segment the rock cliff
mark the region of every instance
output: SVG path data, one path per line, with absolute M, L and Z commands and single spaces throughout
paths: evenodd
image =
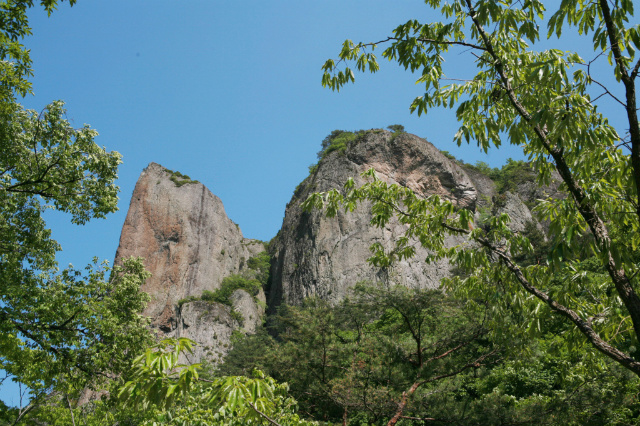
M 377 129 L 360 133 L 343 148 L 326 154 L 305 180 L 299 185 L 286 209 L 282 227 L 270 246 L 271 261 L 270 282 L 266 297 L 262 290 L 252 294 L 240 289 L 230 293 L 224 304 L 199 299 L 204 293 L 219 289 L 224 278 L 239 273 L 252 280 L 258 272 L 248 270 L 249 259 L 265 250 L 261 242 L 244 238 L 239 227 L 226 216 L 222 202 L 201 184 L 152 162 L 143 172 L 135 188 L 121 237 L 116 260 L 130 256 L 142 256 L 152 276 L 141 289 L 152 296 L 145 312 L 160 335 L 192 338 L 200 343 L 192 360 L 199 361 L 205 358 L 217 363 L 228 351 L 233 331 L 252 333 L 262 324 L 265 307 L 272 313 L 281 303 L 300 304 L 306 297 L 315 296 L 335 303 L 346 296 L 350 288 L 360 281 L 381 282 L 419 288 L 438 288 L 441 278 L 451 274 L 451 268 L 446 259 L 429 265 L 423 261 L 429 254 L 417 244 L 415 258 L 399 262 L 390 269 L 375 268 L 366 262 L 370 254 L 369 248 L 375 241 L 390 249 L 405 230 L 403 225 L 393 221 L 382 229 L 370 226 L 369 205 L 363 204 L 351 213 L 340 212 L 335 218 L 326 218 L 322 211 L 304 212 L 301 203 L 313 192 L 342 187 L 349 177 L 353 177 L 357 186 L 364 183 L 361 173 L 373 167 L 380 179 L 405 186 L 424 197 L 435 194 L 450 200 L 458 206 L 474 210 L 477 216 L 507 212 L 512 217 L 512 228 L 521 232 L 533 217 L 529 209 L 539 197 L 560 196 L 557 185 L 541 189 L 526 179 L 510 184 L 511 192 L 497 189 L 496 183 L 478 168 L 469 167 L 447 157 L 427 141 L 416 136 Z M 266 282 L 267 265 L 261 268 L 262 284 Z M 452 245 L 462 242 L 450 236 L 446 243 Z M 261 263 L 269 264 L 263 253 Z M 536 224 L 542 230 L 545 224 Z
M 188 358 L 181 361 L 200 362 L 207 360 L 215 364 L 221 361 L 231 348 L 231 337 L 234 332 L 239 331 L 246 333 L 254 333 L 257 327 L 261 326 L 264 313 L 264 292 L 258 296 L 258 300 L 243 290 L 236 290 L 232 296 L 232 307 L 210 301 L 196 300 L 185 303 L 181 305 L 176 316 L 176 328 L 165 335 L 169 337 L 186 337 L 198 343 L 193 352 Z M 233 315 L 234 311 L 239 313 L 243 318 L 242 322 L 238 321 L 238 317 Z
M 222 202 L 203 185 L 179 173 L 170 171 L 155 163 L 151 163 L 142 173 L 134 190 L 116 254 L 116 264 L 120 259 L 132 256 L 142 257 L 146 267 L 152 274 L 141 289 L 152 297 L 143 313 L 152 319 L 152 325 L 163 335 L 173 335 L 194 338 L 204 346 L 211 346 L 212 342 L 205 340 L 206 335 L 212 339 L 217 328 L 225 328 L 219 334 L 228 338 L 233 330 L 240 326 L 230 318 L 230 306 L 213 306 L 213 302 L 186 303 L 178 310 L 179 300 L 199 297 L 205 291 L 213 291 L 219 288 L 223 278 L 243 271 L 247 259 L 265 250 L 263 244 L 259 241 L 244 238 L 239 227 L 227 217 Z M 203 326 L 203 318 L 218 319 L 220 324 Z M 262 321 L 253 312 L 260 310 L 256 305 L 251 312 L 254 318 L 245 322 L 250 329 L 249 321 Z M 215 331 L 209 333 L 208 328 Z
M 344 298 L 350 288 L 360 281 L 384 282 L 422 288 L 437 288 L 441 278 L 449 273 L 450 268 L 447 261 L 430 264 L 421 261 L 429 253 L 418 247 L 415 259 L 398 263 L 391 270 L 383 270 L 369 265 L 364 261 L 370 256 L 369 247 L 376 241 L 389 249 L 406 228 L 395 221 L 381 230 L 370 225 L 369 205 L 363 205 L 350 213 L 340 212 L 336 218 L 327 218 L 320 211 L 304 212 L 301 207 L 302 202 L 313 192 L 342 187 L 349 177 L 353 177 L 357 186 L 365 182 L 360 174 L 371 168 L 375 169 L 379 178 L 389 183 L 396 183 L 410 188 L 420 196 L 436 194 L 449 199 L 459 206 L 474 209 L 478 201 L 478 190 L 463 168 L 449 159 L 431 144 L 416 136 L 408 134 L 394 134 L 380 129 L 364 133 L 343 152 L 333 152 L 320 161 L 316 170 L 299 186 L 287 208 L 282 228 L 273 245 L 272 285 L 269 297 L 270 309 L 281 303 L 299 304 L 306 297 L 315 296 L 334 302 Z M 454 244 L 456 239 L 452 238 L 447 243 Z
M 323 157 L 307 178 L 300 184 L 286 210 L 282 228 L 272 245 L 272 284 L 268 300 L 271 313 L 281 303 L 300 304 L 305 297 L 314 296 L 333 302 L 341 300 L 358 281 L 381 282 L 418 288 L 438 288 L 441 279 L 452 272 L 447 259 L 429 265 L 423 261 L 429 254 L 417 243 L 414 259 L 400 261 L 387 271 L 365 263 L 370 254 L 369 247 L 375 242 L 390 250 L 406 228 L 395 220 L 382 230 L 371 226 L 370 206 L 364 203 L 351 213 L 339 212 L 335 218 L 328 218 L 320 211 L 304 212 L 300 205 L 312 193 L 342 187 L 349 177 L 353 177 L 357 186 L 365 183 L 360 174 L 372 167 L 381 180 L 410 188 L 418 195 L 424 197 L 435 194 L 450 200 L 456 205 L 475 211 L 477 220 L 483 214 L 508 213 L 511 217 L 511 227 L 517 231 L 523 231 L 527 223 L 536 221 L 529 208 L 540 198 L 559 195 L 557 182 L 546 188 L 540 188 L 530 180 L 523 179 L 523 183 L 515 185 L 512 191 L 498 192 L 495 182 L 477 168 L 466 166 L 445 155 L 427 141 L 414 135 L 404 133 L 398 134 L 376 129 L 361 133 L 343 149 L 339 149 Z M 463 241 L 450 236 L 445 242 L 450 247 Z M 537 224 L 539 230 L 545 226 Z

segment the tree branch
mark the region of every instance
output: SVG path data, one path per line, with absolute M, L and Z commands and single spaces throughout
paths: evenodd
M 486 48 L 474 44 L 458 41 L 454 41 L 438 40 L 426 38 L 416 38 L 417 41 L 430 44 L 454 45 L 467 47 L 476 49 L 486 51 Z M 362 47 L 374 46 L 385 43 L 389 41 L 407 41 L 401 38 L 393 37 L 387 37 L 386 39 L 375 42 L 363 44 L 359 45 Z
M 553 145 L 547 136 L 547 131 L 536 124 L 531 123 L 533 117 L 520 102 L 517 97 L 500 58 L 496 53 L 489 36 L 476 18 L 476 13 L 470 0 L 466 0 L 470 16 L 489 53 L 494 60 L 495 68 L 501 79 L 504 88 L 512 105 L 518 113 L 532 128 L 544 148 L 554 160 L 556 168 L 574 199 L 577 209 L 589 226 L 591 231 L 604 255 L 603 264 L 614 284 L 617 292 L 631 315 L 636 337 L 640 339 L 640 299 L 631 284 L 623 267 L 619 266 L 615 260 L 611 248 L 612 242 L 606 225 L 587 196 L 585 191 L 577 182 L 565 158 L 562 147 Z M 636 144 L 632 133 L 632 162 L 634 166 L 634 173 L 637 177 L 636 181 L 638 193 L 640 197 L 640 129 L 638 129 Z M 631 106 L 635 109 L 635 93 L 632 99 L 627 96 L 627 112 Z M 633 150 L 637 150 L 637 168 L 633 158 Z M 606 0 L 600 0 L 601 4 L 606 4 Z M 640 217 L 640 203 L 638 209 L 638 217 Z M 640 374 L 640 370 L 635 370 L 636 374 Z
M 408 390 L 403 393 L 395 415 L 391 418 L 387 424 L 387 426 L 394 426 L 402 416 L 404 410 L 407 404 L 409 399 L 421 385 L 440 380 L 457 375 L 468 369 L 473 367 L 477 368 L 482 366 L 485 359 L 497 353 L 497 349 L 492 350 L 492 351 L 482 355 L 474 361 L 467 364 L 455 371 L 426 379 L 421 381 L 417 380 Z
M 639 59 L 636 64 L 633 68 L 631 74 L 630 73 L 630 78 L 633 80 L 637 77 L 640 70 L 640 59 Z
M 611 49 L 613 53 L 615 61 L 620 73 L 620 77 L 625 87 L 626 107 L 627 117 L 629 125 L 629 132 L 632 146 L 631 153 L 631 160 L 635 185 L 637 201 L 637 217 L 640 221 L 640 124 L 638 119 L 636 98 L 635 81 L 635 77 L 640 67 L 640 61 L 636 64 L 630 76 L 625 64 L 620 46 L 621 42 L 619 33 L 613 21 L 609 5 L 607 0 L 599 0 L 599 4 L 606 27 Z M 634 321 L 634 326 L 638 325 Z
M 247 402 L 252 408 L 254 410 L 261 416 L 269 422 L 275 426 L 282 426 L 257 408 L 251 401 L 247 401 Z
M 638 375 L 640 375 L 640 362 L 629 356 L 616 348 L 601 338 L 597 332 L 591 326 L 588 321 L 579 316 L 576 312 L 552 299 L 549 295 L 534 286 L 527 280 L 519 266 L 513 262 L 509 255 L 503 250 L 495 246 L 487 240 L 479 238 L 472 239 L 488 249 L 500 259 L 503 263 L 513 274 L 523 289 L 548 305 L 552 310 L 569 319 L 587 338 L 595 348 L 605 355 L 624 366 Z M 443 223 L 444 227 L 454 232 L 461 234 L 470 235 L 470 231 Z
M 614 95 L 601 83 L 590 76 L 591 80 L 592 81 L 603 89 L 605 93 L 603 93 L 608 95 L 621 105 L 622 107 L 626 109 L 626 104 L 619 99 Z

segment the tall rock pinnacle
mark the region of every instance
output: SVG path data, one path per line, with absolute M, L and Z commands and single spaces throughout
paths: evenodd
M 153 274 L 141 288 L 152 297 L 143 314 L 151 318 L 152 325 L 167 334 L 178 326 L 176 309 L 179 300 L 194 296 L 200 296 L 204 290 L 212 291 L 218 288 L 223 278 L 240 271 L 246 260 L 265 249 L 259 241 L 244 239 L 238 226 L 227 217 L 221 200 L 210 192 L 205 186 L 182 175 L 171 171 L 155 163 L 151 163 L 142 173 L 136 185 L 122 232 L 115 260 L 131 256 L 143 257 L 146 268 Z

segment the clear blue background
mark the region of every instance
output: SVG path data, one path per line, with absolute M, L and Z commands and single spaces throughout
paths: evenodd
M 245 236 L 269 241 L 281 226 L 284 210 L 297 184 L 308 174 L 308 166 L 315 162 L 322 139 L 334 129 L 368 129 L 403 123 L 408 131 L 426 138 L 467 161 L 475 162 L 481 152 L 475 146 L 459 150 L 450 142 L 457 128 L 452 111 L 439 111 L 422 118 L 409 114 L 409 106 L 414 97 L 422 94 L 422 87 L 414 85 L 416 78 L 397 65 L 386 61 L 377 75 L 359 74 L 355 83 L 338 93 L 321 87 L 321 67 L 326 59 L 336 57 L 344 40 L 375 41 L 385 38 L 397 25 L 413 18 L 438 19 L 426 6 L 417 1 L 179 1 L 80 1 L 72 8 L 62 7 L 49 18 L 34 8 L 31 18 L 34 35 L 26 41 L 34 61 L 34 96 L 24 100 L 29 108 L 40 109 L 53 99 L 62 99 L 67 103 L 68 117 L 76 127 L 88 123 L 101 133 L 96 142 L 124 155 L 118 183 L 121 187 L 120 211 L 106 220 L 94 221 L 81 229 L 63 224 L 68 218 L 56 216 L 51 225 L 64 250 L 60 257 L 61 264 L 85 265 L 93 255 L 112 260 L 135 182 L 143 168 L 152 161 L 201 181 L 224 202 L 228 216 L 239 224 Z M 497 152 L 483 160 L 498 165 L 514 152 Z
M 427 23 L 441 18 L 418 0 L 327 0 L 321 1 L 281 0 L 155 0 L 80 0 L 73 8 L 63 5 L 49 18 L 36 7 L 29 13 L 34 35 L 25 40 L 34 61 L 34 95 L 22 100 L 27 107 L 39 110 L 54 99 L 66 101 L 69 119 L 76 128 L 88 123 L 101 133 L 96 142 L 124 155 L 118 183 L 121 188 L 119 212 L 104 220 L 95 220 L 83 227 L 72 226 L 64 214 L 47 214 L 54 236 L 62 245 L 59 262 L 82 268 L 95 256 L 112 262 L 135 182 L 148 162 L 156 162 L 200 181 L 223 200 L 228 216 L 239 224 L 246 237 L 269 240 L 279 231 L 286 206 L 296 185 L 308 174 L 308 166 L 315 162 L 321 140 L 334 129 L 348 130 L 382 128 L 396 123 L 467 162 L 483 161 L 500 167 L 508 157 L 521 158 L 517 148 L 504 147 L 486 156 L 475 146 L 456 147 L 451 141 L 458 127 L 452 110 L 434 111 L 420 118 L 408 112 L 412 99 L 422 94 L 422 88 L 413 84 L 417 78 L 394 64 L 381 60 L 382 69 L 377 75 L 356 75 L 356 83 L 337 93 L 321 87 L 321 66 L 327 58 L 336 58 L 344 40 L 377 41 L 386 38 L 396 26 L 413 18 Z M 467 78 L 473 71 L 468 51 L 461 49 L 449 57 L 448 72 L 451 78 Z M 0 397 L 11 405 L 19 404 L 16 388 L 3 386 Z

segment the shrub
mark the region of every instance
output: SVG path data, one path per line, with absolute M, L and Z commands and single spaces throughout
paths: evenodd
M 189 297 L 178 300 L 177 304 L 179 308 L 180 307 L 184 304 L 190 302 L 198 300 L 200 300 L 200 298 L 196 296 L 189 296 Z
M 256 278 L 264 288 L 266 286 L 269 279 L 271 260 L 271 256 L 266 252 L 262 252 L 255 256 L 250 258 L 247 263 L 248 268 L 256 272 Z
M 200 182 L 196 180 L 192 180 L 188 175 L 185 175 L 178 171 L 173 171 L 169 169 L 165 169 L 167 172 L 171 174 L 170 179 L 177 187 L 180 187 L 186 184 L 198 183 Z
M 387 130 L 388 129 L 397 134 L 404 133 L 405 133 L 405 129 L 403 125 L 398 124 L 395 124 L 387 126 Z
M 333 130 L 322 142 L 322 148 L 317 154 L 318 158 L 321 160 L 331 153 L 334 152 L 344 153 L 350 143 L 354 142 L 364 131 L 360 130 L 355 132 L 339 130 Z
M 499 193 L 503 193 L 508 191 L 512 191 L 516 189 L 518 185 L 527 182 L 535 182 L 536 173 L 529 163 L 519 160 L 508 159 L 506 164 L 501 169 L 496 179 L 496 187 Z
M 500 170 L 496 168 L 492 168 L 486 163 L 482 161 L 476 161 L 475 165 L 467 164 L 464 166 L 468 169 L 472 169 L 494 180 L 498 178 L 500 174 Z
M 231 317 L 235 320 L 242 326 L 244 325 L 244 318 L 241 313 L 233 309 L 230 312 Z
M 234 291 L 241 289 L 247 291 L 252 296 L 256 296 L 263 285 L 256 279 L 252 279 L 246 278 L 239 274 L 235 274 L 224 278 L 221 284 L 221 287 L 213 292 L 207 291 L 203 292 L 202 300 L 213 301 L 229 306 L 232 305 L 230 298 Z
M 474 164 L 476 165 L 466 164 L 465 167 L 481 173 L 493 180 L 496 184 L 496 189 L 499 194 L 503 194 L 506 192 L 515 190 L 518 185 L 527 182 L 533 182 L 535 179 L 535 172 L 529 163 L 521 160 L 514 160 L 510 158 L 507 162 L 501 169 L 495 168 L 491 168 L 486 162 L 479 161 Z
M 445 150 L 441 150 L 440 152 L 446 157 L 451 160 L 456 160 L 455 156 L 453 156 L 450 152 Z

